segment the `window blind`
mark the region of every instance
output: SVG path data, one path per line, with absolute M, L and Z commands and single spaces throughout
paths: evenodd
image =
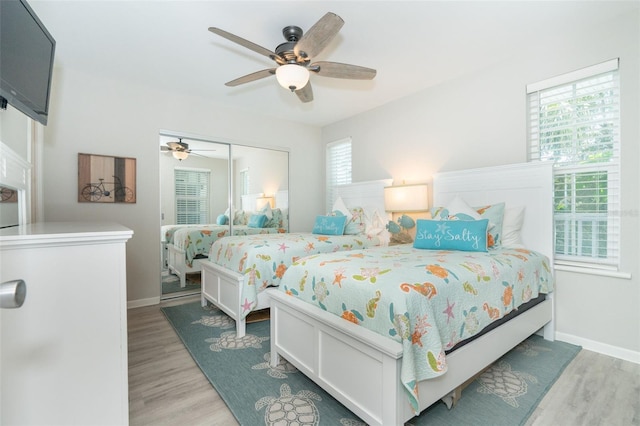
M 351 138 L 346 138 L 328 144 L 326 151 L 326 210 L 330 211 L 334 203 L 336 196 L 336 186 L 352 183 L 352 161 Z
M 205 224 L 210 223 L 210 195 L 209 191 L 210 171 L 190 169 L 175 169 L 174 173 L 175 179 L 175 194 L 176 224 Z
M 620 218 L 620 92 L 618 70 L 618 59 L 527 86 L 529 161 L 554 161 L 554 210 L 556 262 L 581 266 L 617 268 L 619 262 Z

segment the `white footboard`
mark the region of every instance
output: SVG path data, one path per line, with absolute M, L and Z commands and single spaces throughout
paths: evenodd
M 237 337 L 243 337 L 246 332 L 246 317 L 242 318 L 243 307 L 242 309 L 241 291 L 244 284 L 245 277 L 244 275 L 220 266 L 208 260 L 201 260 L 200 263 L 202 270 L 201 282 L 202 280 L 201 298 L 203 307 L 209 301 L 235 320 L 236 326 Z M 258 305 L 255 310 L 269 308 L 269 290 L 258 293 Z
M 174 246 L 173 244 L 167 245 L 168 253 L 168 267 L 169 271 L 180 278 L 180 287 L 186 287 L 186 274 L 200 272 L 201 270 L 200 260 L 196 259 L 195 258 L 191 267 L 186 264 L 186 260 L 185 251 Z
M 271 293 L 271 364 L 276 365 L 279 356 L 283 356 L 301 371 L 366 422 L 372 425 L 402 425 L 414 415 L 400 381 L 400 371 L 402 359 L 402 348 L 401 344 L 278 291 Z M 419 383 L 420 411 L 447 395 L 550 321 L 552 316 L 552 300 L 547 300 L 447 356 L 449 372 L 437 378 Z

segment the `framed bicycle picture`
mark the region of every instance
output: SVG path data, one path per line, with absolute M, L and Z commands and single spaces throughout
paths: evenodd
M 78 202 L 105 203 L 136 203 L 136 158 L 114 157 L 101 155 L 78 153 Z

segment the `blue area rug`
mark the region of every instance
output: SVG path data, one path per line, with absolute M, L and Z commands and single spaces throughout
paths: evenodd
M 302 423 L 328 425 L 365 425 L 361 420 L 286 361 L 274 369 L 269 366 L 270 345 L 269 336 L 269 320 L 247 324 L 247 335 L 241 339 L 235 339 L 235 322 L 215 307 L 201 307 L 199 301 L 182 305 L 161 308 L 200 368 L 228 406 L 240 424 L 249 426 L 273 423 L 282 416 L 297 416 Z M 548 342 L 537 336 L 532 336 L 495 363 L 463 391 L 461 399 L 453 410 L 448 410 L 443 402 L 438 402 L 410 421 L 406 425 L 523 425 L 549 389 L 581 348 L 562 342 Z M 295 405 L 295 413 L 287 410 Z
M 162 295 L 168 294 L 187 291 L 192 292 L 201 290 L 200 276 L 199 278 L 200 273 L 196 274 L 187 274 L 185 283 L 185 287 L 180 287 L 180 279 L 175 275 L 163 272 L 162 277 Z

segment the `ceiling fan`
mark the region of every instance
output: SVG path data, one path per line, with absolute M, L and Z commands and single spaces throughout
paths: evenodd
M 180 137 L 178 142 L 167 142 L 166 145 L 161 145 L 160 150 L 166 152 L 172 152 L 173 157 L 181 161 L 188 158 L 189 154 L 198 155 L 194 150 L 189 149 L 188 143 L 182 141 Z M 199 151 L 217 151 L 214 149 L 212 150 L 196 150 Z
M 311 59 L 319 54 L 337 34 L 344 24 L 342 18 L 332 12 L 328 12 L 305 33 L 299 26 L 286 26 L 282 32 L 287 41 L 277 46 L 274 52 L 270 50 L 216 27 L 209 27 L 209 31 L 267 57 L 278 63 L 278 67 L 258 71 L 224 83 L 228 86 L 232 87 L 275 75 L 280 85 L 296 93 L 299 99 L 305 103 L 313 100 L 313 93 L 309 77 L 311 72 L 321 76 L 344 79 L 371 80 L 376 76 L 376 70 L 369 68 L 353 65 L 334 62 L 320 61 L 311 63 Z

